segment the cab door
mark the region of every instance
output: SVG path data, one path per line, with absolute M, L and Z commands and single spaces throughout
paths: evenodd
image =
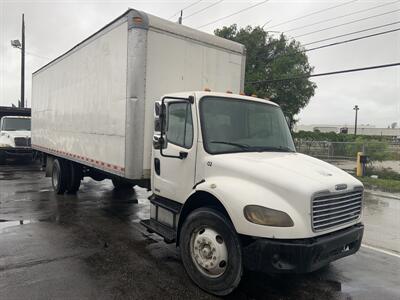
M 195 178 L 196 146 L 197 137 L 194 120 L 197 120 L 195 106 L 188 101 L 177 101 L 173 99 L 169 99 L 165 104 L 165 133 L 163 134 L 164 142 L 162 152 L 154 146 L 158 143 L 153 143 L 152 170 L 152 187 L 154 194 L 172 200 L 183 203 L 191 193 Z M 157 132 L 155 134 L 154 140 L 157 140 Z

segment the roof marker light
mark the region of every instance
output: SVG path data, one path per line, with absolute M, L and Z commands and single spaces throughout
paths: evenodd
M 142 24 L 143 20 L 141 17 L 133 17 L 133 23 L 138 24 Z
M 208 88 L 204 88 L 204 91 L 209 92 L 211 92 L 211 89 Z

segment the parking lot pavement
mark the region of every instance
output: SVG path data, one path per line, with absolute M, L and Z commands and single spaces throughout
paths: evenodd
M 50 180 L 35 166 L 14 165 L 0 167 L 0 299 L 146 299 L 209 299 L 214 298 L 195 286 L 186 275 L 175 246 L 166 244 L 156 235 L 147 233 L 138 222 L 149 215 L 147 191 L 139 188 L 125 194 L 114 191 L 110 181 L 96 182 L 86 178 L 78 195 L 67 195 L 57 196 L 52 192 Z M 246 273 L 239 288 L 227 298 L 240 299 L 400 299 L 400 257 L 363 247 L 357 254 L 340 260 L 317 272 L 307 275 L 273 276 L 257 273 Z M 369 240 L 374 240 L 373 245 L 379 246 L 379 224 L 383 221 L 379 216 L 381 209 L 368 212 L 366 219 L 375 224 Z M 395 240 L 386 247 L 397 244 L 396 235 L 383 236 Z M 383 222 L 382 231 L 387 224 Z

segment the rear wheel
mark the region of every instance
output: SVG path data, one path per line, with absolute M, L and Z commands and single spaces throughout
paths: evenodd
M 82 167 L 75 163 L 71 162 L 68 164 L 69 168 L 69 181 L 68 185 L 66 189 L 69 194 L 73 194 L 77 192 L 79 189 L 81 183 L 82 177 Z
M 6 160 L 6 155 L 5 151 L 1 150 L 0 151 L 0 164 L 5 164 Z
M 201 208 L 195 210 L 188 216 L 183 225 L 180 237 L 180 244 L 182 260 L 186 270 L 191 279 L 201 288 L 208 292 L 219 296 L 223 296 L 229 294 L 238 286 L 243 272 L 242 259 L 242 254 L 239 239 L 230 221 L 222 214 L 214 209 L 206 208 Z
M 132 189 L 134 185 L 134 184 L 128 181 L 124 180 L 120 178 L 113 178 L 112 181 L 113 184 L 115 189 L 119 190 L 126 189 Z
M 52 184 L 54 191 L 58 194 L 63 194 L 66 190 L 68 186 L 69 181 L 67 163 L 64 161 L 60 159 L 55 159 L 53 163 L 52 174 Z

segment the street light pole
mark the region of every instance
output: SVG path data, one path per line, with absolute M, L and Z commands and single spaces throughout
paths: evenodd
M 24 94 L 25 90 L 25 29 L 24 18 L 24 14 L 22 14 L 22 34 L 21 53 L 21 107 L 23 108 L 25 105 L 25 98 Z
M 358 105 L 355 105 L 353 109 L 354 111 L 355 109 L 355 125 L 354 134 L 356 137 L 357 133 L 357 122 L 358 112 L 359 108 Z
M 178 23 L 181 24 L 182 24 L 183 14 L 183 10 L 180 11 L 180 16 L 178 20 Z

